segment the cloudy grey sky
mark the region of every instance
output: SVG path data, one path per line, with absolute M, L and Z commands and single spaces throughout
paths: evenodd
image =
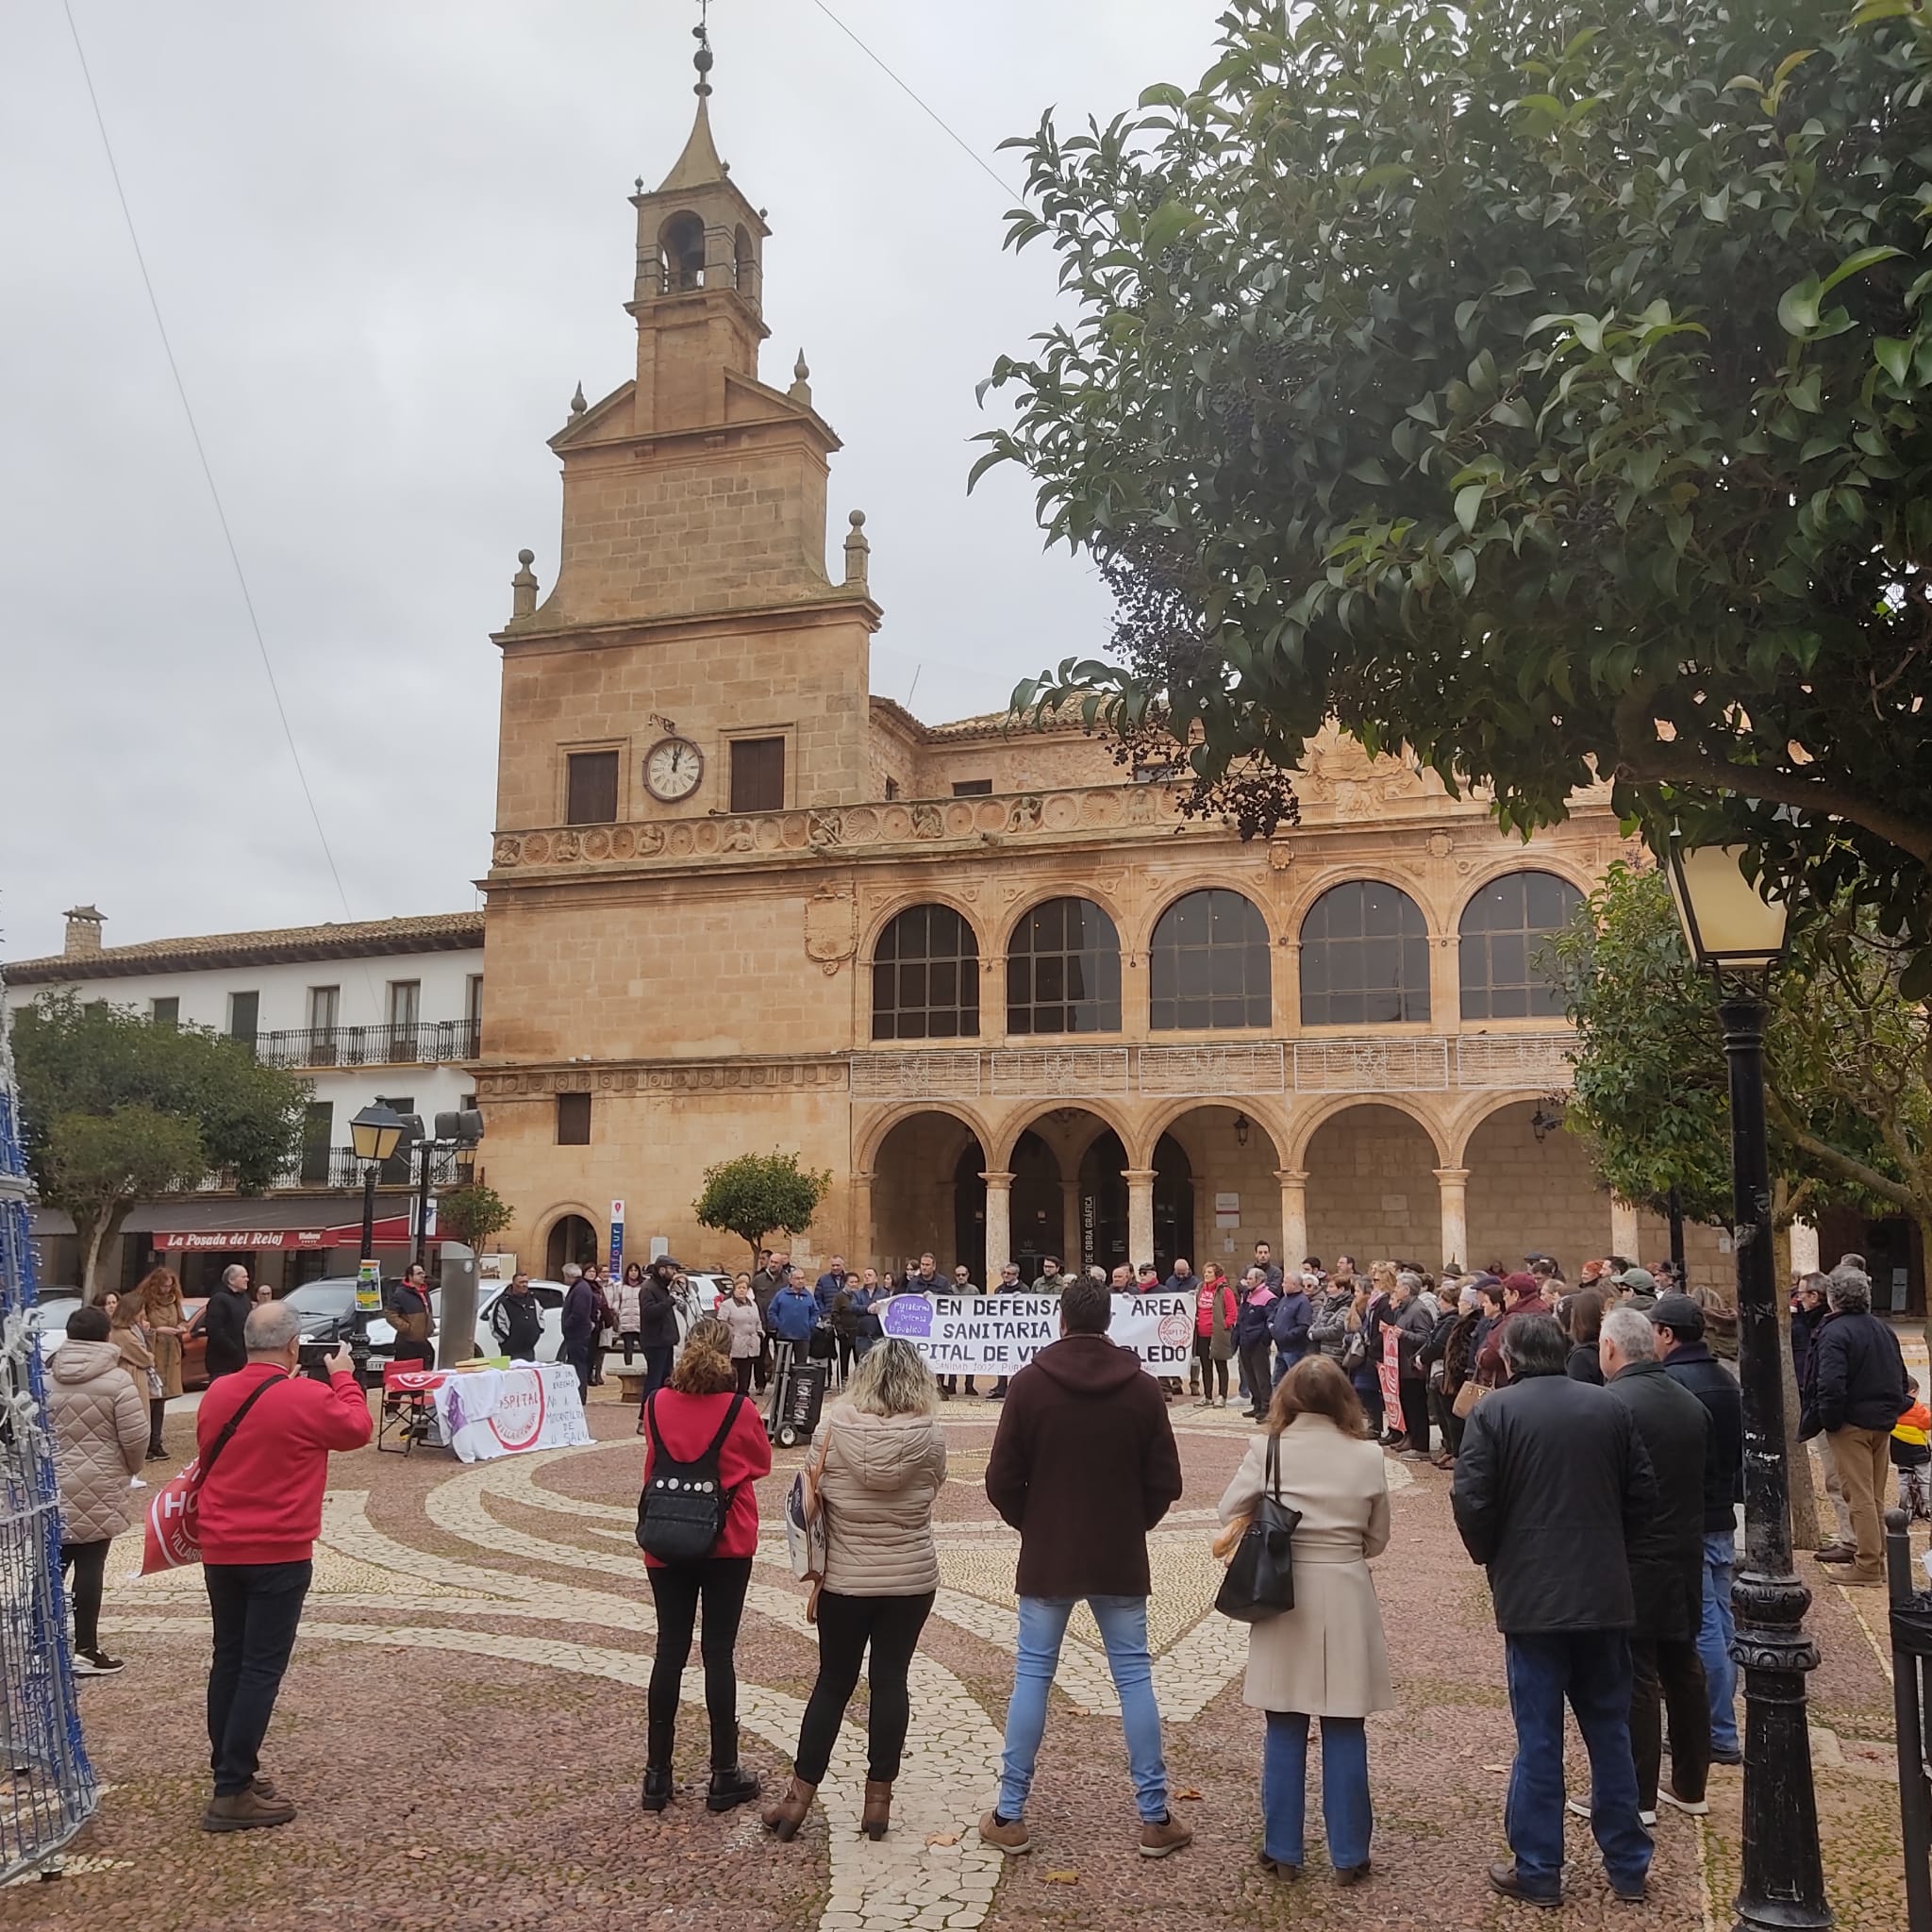
M 529 543 L 546 588 L 554 574 L 559 503 L 550 436 L 579 379 L 593 401 L 628 375 L 633 175 L 656 183 L 682 146 L 691 114 L 691 0 L 72 0 L 129 205 L 354 917 L 460 908 L 488 859 L 499 661 L 487 634 L 507 617 L 516 549 Z M 9 110 L 0 121 L 0 499 L 10 615 L 0 634 L 0 958 L 58 950 L 62 908 L 98 902 L 112 941 L 344 916 L 296 777 L 125 230 L 60 0 L 12 0 L 0 29 Z M 738 182 L 768 211 L 766 377 L 783 383 L 802 343 L 820 408 L 844 438 L 830 501 L 867 509 L 884 624 L 873 684 L 932 721 L 993 708 L 1029 670 L 1105 641 L 1108 603 L 1083 563 L 1041 551 L 1024 478 L 996 475 L 965 499 L 976 380 L 1053 312 L 1049 258 L 1001 252 L 1006 195 L 808 0 L 713 0 L 714 128 Z M 1208 64 L 1215 0 L 828 0 L 834 11 L 1008 180 L 1019 173 L 994 147 L 1054 103 L 1067 115 L 1118 111 L 1153 79 L 1191 79 Z

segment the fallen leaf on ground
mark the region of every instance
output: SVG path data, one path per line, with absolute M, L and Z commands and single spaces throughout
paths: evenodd
M 1180 1801 L 1200 1801 L 1204 1795 L 1198 1789 L 1187 1788 L 1174 1792 L 1174 1796 Z
M 948 1847 L 959 1843 L 959 1833 L 930 1835 L 925 1841 L 927 1847 Z
M 1042 1874 L 1042 1881 L 1051 1884 L 1071 1885 L 1078 1883 L 1078 1874 L 1077 1870 L 1049 1870 Z
M 1507 1775 L 1510 1766 L 1499 1763 L 1485 1764 L 1481 1767 L 1484 1772 Z

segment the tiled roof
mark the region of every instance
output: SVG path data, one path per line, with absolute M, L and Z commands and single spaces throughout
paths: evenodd
M 9 985 L 41 984 L 158 973 L 333 958 L 473 949 L 483 945 L 483 912 L 475 911 L 151 941 L 75 955 L 58 955 L 10 963 L 4 968 Z
M 894 700 L 874 696 L 871 701 L 874 708 L 895 714 L 898 722 L 913 730 L 926 741 L 942 741 L 975 738 L 1028 735 L 1039 732 L 1084 732 L 1077 702 L 1070 702 L 1039 722 L 1015 718 L 1006 708 L 936 724 L 926 724 L 915 718 Z

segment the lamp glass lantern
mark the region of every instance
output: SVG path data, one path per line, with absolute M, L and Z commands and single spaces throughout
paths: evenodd
M 378 1101 L 360 1110 L 349 1123 L 353 1150 L 357 1158 L 365 1163 L 384 1163 L 393 1157 L 406 1126 L 401 1116 L 386 1104 Z
M 1783 899 L 1769 897 L 1745 871 L 1745 848 L 1738 846 L 1686 847 L 1680 834 L 1673 832 L 1666 849 L 1666 873 L 1688 943 L 1699 967 L 1719 972 L 1764 972 L 1775 963 L 1784 951 L 1789 909 Z

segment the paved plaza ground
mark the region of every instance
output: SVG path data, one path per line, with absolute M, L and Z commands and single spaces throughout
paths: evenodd
M 252 1932 L 507 1932 L 732 1927 L 732 1932 L 877 1932 L 899 1927 L 1046 1932 L 1094 1925 L 1494 1928 L 1533 1917 L 1488 1892 L 1512 1740 L 1485 1589 L 1452 1529 L 1446 1474 L 1395 1464 L 1394 1535 L 1375 1568 L 1401 1707 L 1370 1722 L 1376 1876 L 1358 1890 L 1336 1889 L 1314 1836 L 1305 1880 L 1284 1888 L 1257 1871 L 1259 1716 L 1240 1702 L 1244 1633 L 1212 1612 L 1211 1508 L 1245 1441 L 1237 1421 L 1176 1407 L 1188 1491 L 1154 1541 L 1153 1630 L 1176 1806 L 1197 1831 L 1193 1847 L 1161 1863 L 1140 1859 L 1117 1712 L 1095 1630 L 1075 1622 L 1029 1813 L 1038 1849 L 1003 1869 L 974 1834 L 991 1796 L 1012 1658 L 1014 1538 L 992 1518 L 980 1485 L 997 1409 L 961 1398 L 944 1410 L 954 1467 L 940 1505 L 942 1590 L 915 1670 L 915 1723 L 891 1837 L 876 1846 L 858 1834 L 863 1735 L 849 1722 L 816 1813 L 791 1846 L 769 1842 L 751 1809 L 715 1819 L 703 1809 L 704 1728 L 693 1673 L 677 1750 L 678 1801 L 660 1818 L 637 1807 L 654 1618 L 631 1533 L 641 1452 L 612 1383 L 591 1405 L 596 1445 L 464 1468 L 439 1453 L 337 1457 L 313 1594 L 263 1762 L 301 1812 L 281 1830 L 211 1839 L 197 1828 L 207 1787 L 201 1709 L 208 1635 L 199 1574 L 134 1579 L 138 1540 L 117 1543 L 103 1636 L 128 1669 L 79 1687 L 103 1802 L 58 1878 L 0 1890 L 0 1924 L 62 1932 L 246 1927 Z M 1805 1558 L 1823 1664 L 1811 1686 L 1824 1865 L 1841 1927 L 1890 1932 L 1903 1913 L 1880 1598 L 1840 1588 Z M 1569 1926 L 1726 1928 L 1739 1856 L 1740 1773 L 1717 1770 L 1707 1822 L 1664 1813 L 1647 1906 L 1612 1902 L 1583 1821 L 1572 1819 Z M 745 1760 L 773 1781 L 786 1770 L 816 1653 L 779 1538 L 761 1549 L 739 1651 Z M 796 1451 L 760 1491 L 773 1527 Z M 169 1447 L 186 1452 L 192 1421 L 171 1420 Z

